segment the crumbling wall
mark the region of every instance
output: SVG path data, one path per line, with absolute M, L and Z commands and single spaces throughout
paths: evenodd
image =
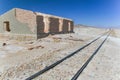
M 49 26 L 49 32 L 52 33 L 59 33 L 59 18 L 50 17 L 49 20 L 50 21 Z
M 36 23 L 37 21 L 37 34 L 44 33 L 44 29 L 45 27 L 43 19 L 44 19 L 43 16 L 39 16 L 41 15 L 37 16 Z
M 63 21 L 63 25 L 62 32 L 64 33 L 69 32 L 68 28 L 69 30 L 69 24 L 68 26 L 69 20 L 64 19 Z
M 47 35 L 45 32 L 45 28 L 44 17 L 42 15 L 38 15 L 36 19 L 37 25 L 37 39 L 44 37 L 48 36 Z
M 23 23 L 27 24 L 31 31 L 35 33 L 36 29 L 35 31 L 36 27 L 35 29 L 36 25 L 36 14 L 34 12 L 26 10 L 21 9 L 17 9 L 16 7 L 15 12 L 16 19 L 22 23 Z
M 8 35 L 17 34 L 14 36 L 19 35 L 21 36 L 25 35 L 27 36 L 28 34 L 34 36 L 34 39 L 36 36 L 36 39 L 43 37 L 45 37 L 50 33 L 66 33 L 73 32 L 73 21 L 65 18 L 60 17 L 47 14 L 39 13 L 35 12 L 35 13 L 31 11 L 20 9 L 14 8 L 16 9 L 13 9 L 9 11 L 1 16 L 0 17 L 0 33 L 6 34 L 6 35 L 10 34 Z M 4 31 L 4 25 L 3 27 L 4 22 L 9 22 L 10 30 L 10 31 L 6 33 L 5 29 Z
M 74 22 L 72 21 L 70 21 L 70 32 L 73 32 L 74 26 Z
M 35 36 L 31 38 L 37 39 L 35 38 L 36 36 L 36 34 L 31 31 L 27 24 L 19 22 L 16 18 L 15 15 L 15 9 L 13 9 L 0 16 L 0 33 L 2 33 L 0 36 L 1 37 L 6 37 L 7 38 L 12 37 L 14 39 L 15 38 L 16 40 L 17 36 L 18 38 L 20 34 L 20 36 L 23 35 L 21 36 L 26 36 L 26 38 L 29 38 L 25 35 L 29 35 L 28 34 L 33 36 Z M 3 25 L 5 21 L 9 21 L 10 31 L 8 32 L 4 29 L 4 25 Z
M 45 34 L 52 33 L 56 33 L 54 34 L 61 33 L 66 33 L 73 32 L 73 25 L 74 25 L 72 20 L 60 17 L 52 15 L 42 13 L 36 12 L 36 14 L 39 18 L 39 16 L 44 16 L 41 18 L 44 18 L 40 21 L 42 22 L 38 21 L 38 17 L 37 20 L 37 26 L 42 28 L 36 28 L 38 29 L 40 30 L 36 30 L 42 32 L 43 33 L 47 33 Z M 44 28 L 44 32 L 43 31 Z

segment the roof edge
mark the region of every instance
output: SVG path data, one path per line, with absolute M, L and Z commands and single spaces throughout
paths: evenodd
M 73 21 L 72 19 L 62 17 L 54 15 L 43 13 L 39 12 L 35 12 L 31 10 L 24 9 L 18 8 L 14 8 L 11 10 L 18 9 L 29 11 L 35 13 L 37 15 L 41 15 L 39 14 L 49 16 L 57 18 L 60 18 L 68 20 Z

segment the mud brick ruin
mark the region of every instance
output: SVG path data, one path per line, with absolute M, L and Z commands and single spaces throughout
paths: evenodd
M 12 39 L 17 39 L 26 40 L 24 39 L 28 40 L 35 39 L 35 40 L 49 35 L 50 34 L 58 34 L 69 33 L 73 32 L 73 26 L 74 24 L 72 20 L 70 19 L 60 17 L 52 15 L 36 12 L 34 12 L 27 10 L 16 8 L 13 9 L 0 16 L 0 37 L 6 37 Z

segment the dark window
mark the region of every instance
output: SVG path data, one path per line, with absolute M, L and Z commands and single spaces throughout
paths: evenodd
M 9 21 L 5 21 L 4 23 L 4 27 L 5 31 L 10 32 L 11 30 L 10 31 L 10 26 Z

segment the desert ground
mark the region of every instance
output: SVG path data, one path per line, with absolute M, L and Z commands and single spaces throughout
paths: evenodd
M 97 28 L 91 27 L 78 26 L 74 28 L 74 33 L 64 34 L 49 35 L 48 37 L 42 38 L 38 40 L 27 41 L 9 40 L 4 38 L 0 38 L 0 80 L 24 80 L 28 77 L 37 72 L 43 69 L 53 63 L 59 60 L 73 52 L 97 37 L 98 36 L 99 36 L 110 29 Z M 110 36 L 92 60 L 79 77 L 78 80 L 120 80 L 120 29 L 113 29 L 113 30 Z M 105 36 L 103 36 L 103 37 L 83 50 L 81 51 L 77 54 L 66 60 L 49 71 L 38 77 L 33 80 L 71 80 L 71 79 L 74 75 L 92 54 L 103 40 L 104 40 Z

